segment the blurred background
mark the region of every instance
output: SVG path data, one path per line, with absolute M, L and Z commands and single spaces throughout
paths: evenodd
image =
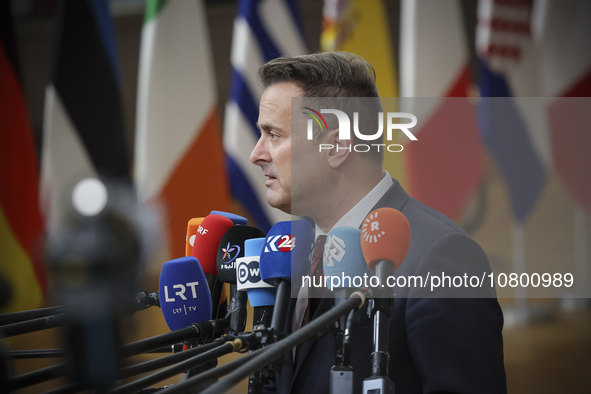
M 587 376 L 591 368 L 590 254 L 591 156 L 586 153 L 591 147 L 591 2 L 572 0 L 365 0 L 154 1 L 132 0 L 12 0 L 2 2 L 0 69 L 0 186 L 1 230 L 0 273 L 4 282 L 2 313 L 55 305 L 56 288 L 43 259 L 43 242 L 62 227 L 73 182 L 87 176 L 105 177 L 133 184 L 140 201 L 161 214 L 160 243 L 152 245 L 142 277 L 142 288 L 155 292 L 162 263 L 184 254 L 184 239 L 189 218 L 206 216 L 213 209 L 238 213 L 266 232 L 275 221 L 289 220 L 264 204 L 264 176 L 247 160 L 257 137 L 254 127 L 261 90 L 255 78 L 257 68 L 273 57 L 342 49 L 359 54 L 374 66 L 381 97 L 431 97 L 418 106 L 421 120 L 416 131 L 418 143 L 399 142 L 406 147 L 403 153 L 386 155 L 384 166 L 412 195 L 460 223 L 484 247 L 495 273 L 573 274 L 573 286 L 497 288 L 505 316 L 505 362 L 510 393 L 589 393 Z M 158 309 L 152 307 L 125 320 L 125 335 L 128 342 L 169 331 Z M 3 344 L 10 349 L 35 349 L 60 347 L 60 329 L 12 337 Z M 14 371 L 18 374 L 52 364 L 55 360 L 15 360 Z M 39 392 L 64 383 L 55 381 L 36 386 L 22 392 Z M 247 392 L 244 384 L 234 392 Z

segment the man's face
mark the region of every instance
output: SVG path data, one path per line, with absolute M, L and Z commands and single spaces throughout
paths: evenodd
M 270 205 L 287 213 L 291 213 L 291 114 L 291 97 L 301 97 L 301 91 L 293 83 L 278 83 L 267 88 L 261 98 L 257 125 L 262 135 L 250 155 L 250 161 L 254 164 L 260 166 L 267 179 L 265 183 L 267 187 L 266 200 Z

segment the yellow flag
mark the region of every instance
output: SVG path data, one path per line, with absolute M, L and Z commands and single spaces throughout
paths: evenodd
M 398 97 L 398 88 L 396 66 L 390 38 L 389 25 L 385 7 L 382 0 L 325 0 L 323 11 L 323 28 L 320 43 L 322 51 L 346 51 L 357 54 L 373 65 L 376 72 L 377 78 L 377 86 L 380 97 Z M 390 153 L 386 152 L 384 156 L 384 168 L 405 187 L 407 186 L 405 168 L 402 153 Z M 392 141 L 392 143 L 402 143 L 399 141 Z M 388 112 L 396 110 L 388 108 Z

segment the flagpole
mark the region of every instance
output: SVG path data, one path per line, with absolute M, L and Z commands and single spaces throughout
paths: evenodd
M 585 209 L 579 204 L 575 203 L 573 208 L 574 230 L 575 273 L 573 273 L 574 284 L 570 292 L 566 294 L 562 300 L 562 308 L 567 311 L 571 312 L 583 309 L 588 306 L 591 306 L 591 296 L 589 276 L 587 241 L 587 217 Z
M 533 306 L 528 303 L 528 295 L 527 288 L 518 285 L 514 289 L 514 306 L 509 308 L 504 308 L 505 327 L 515 327 L 524 326 L 535 321 L 546 320 L 551 319 L 553 314 L 549 308 Z M 524 223 L 515 219 L 511 226 L 513 269 L 514 273 L 520 275 L 527 272 Z
M 514 272 L 519 275 L 526 272 L 526 262 L 525 239 L 523 222 L 515 220 L 512 224 L 511 230 L 512 240 L 512 252 Z M 518 314 L 521 310 L 525 311 L 527 308 L 527 288 L 517 286 L 514 291 L 515 304 Z
M 587 252 L 586 216 L 586 212 L 582 206 L 578 204 L 575 204 L 574 209 L 575 242 L 575 276 L 576 289 L 584 294 L 589 291 L 589 273 L 587 259 Z

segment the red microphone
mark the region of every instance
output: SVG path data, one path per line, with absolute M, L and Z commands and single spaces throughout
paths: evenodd
M 215 214 L 210 214 L 204 218 L 197 230 L 193 246 L 192 255 L 197 258 L 205 274 L 212 298 L 213 311 L 212 316 L 213 319 L 217 319 L 220 300 L 223 287 L 223 283 L 218 279 L 217 264 L 217 252 L 220 241 L 227 230 L 234 225 L 232 220 L 226 217 Z

